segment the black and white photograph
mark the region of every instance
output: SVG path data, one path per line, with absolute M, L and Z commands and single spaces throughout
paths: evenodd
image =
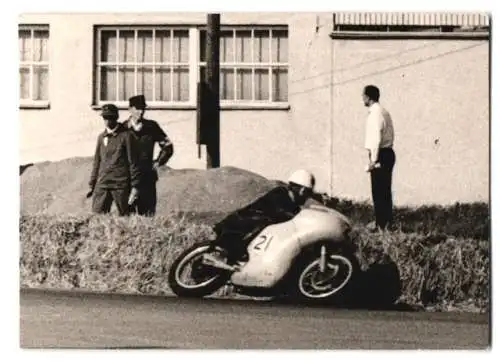
M 493 344 L 492 305 L 492 174 L 499 174 L 492 161 L 492 34 L 494 14 L 489 9 L 400 11 L 365 8 L 351 11 L 332 3 L 323 11 L 228 11 L 202 7 L 188 11 L 167 10 L 25 11 L 17 15 L 18 50 L 17 107 L 19 142 L 19 199 L 17 270 L 18 348 L 22 351 L 58 351 L 184 350 L 433 351 L 462 350 L 491 353 Z

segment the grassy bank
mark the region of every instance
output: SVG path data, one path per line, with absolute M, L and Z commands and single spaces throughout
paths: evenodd
M 209 226 L 196 222 L 166 217 L 150 219 L 138 217 L 122 218 L 111 216 L 63 217 L 57 218 L 45 215 L 22 216 L 20 223 L 21 241 L 21 256 L 20 273 L 23 286 L 67 289 L 80 288 L 95 291 L 152 294 L 163 294 L 171 292 L 165 278 L 175 255 L 187 246 L 211 237 L 212 232 Z M 402 288 L 401 300 L 406 303 L 446 309 L 451 305 L 470 305 L 476 308 L 486 309 L 489 301 L 489 245 L 487 241 L 449 237 L 441 241 L 424 234 L 397 232 L 389 234 L 369 233 L 359 225 L 356 229 L 356 243 L 359 249 L 358 254 L 363 270 L 367 272 L 390 261 L 394 261 L 399 271 Z M 367 286 L 363 298 L 365 300 L 380 294 L 380 288 L 387 286 L 384 275 L 368 274 L 372 280 Z
M 199 224 L 185 223 L 181 220 L 165 218 L 151 219 L 133 217 L 128 219 L 111 216 L 65 217 L 60 218 L 44 215 L 33 215 L 21 217 L 20 226 L 21 254 L 20 269 L 21 285 L 27 287 L 41 287 L 67 289 L 80 288 L 96 291 L 153 294 L 164 294 L 170 292 L 166 279 L 167 271 L 176 255 L 189 245 L 210 237 L 212 233 L 210 228 Z
M 402 286 L 401 300 L 410 304 L 421 304 L 427 307 L 437 305 L 443 308 L 468 304 L 484 310 L 489 305 L 490 269 L 490 248 L 489 241 L 459 238 L 451 236 L 444 237 L 415 233 L 406 233 L 399 231 L 388 233 L 372 233 L 359 226 L 356 230 L 356 240 L 359 250 L 358 256 L 364 270 L 375 264 L 393 262 L 397 265 Z
M 157 186 L 159 203 L 157 211 L 158 217 L 153 219 L 89 216 L 91 200 L 85 198 L 91 165 L 91 158 L 74 158 L 58 162 L 36 164 L 23 169 L 21 176 L 21 254 L 20 271 L 22 284 L 29 287 L 80 288 L 98 291 L 159 294 L 170 292 L 165 277 L 174 256 L 188 245 L 204 239 L 211 234 L 210 225 L 229 213 L 248 204 L 278 184 L 249 171 L 230 167 L 208 170 L 160 170 L 160 179 Z M 447 206 L 395 207 L 395 231 L 389 234 L 369 233 L 364 226 L 373 219 L 372 203 L 362 203 L 319 195 L 317 199 L 343 213 L 356 224 L 355 234 L 365 278 L 363 292 L 360 301 L 369 300 L 397 283 L 402 287 L 402 298 L 405 302 L 437 307 L 446 310 L 452 305 L 471 305 L 486 309 L 489 301 L 490 243 L 490 212 L 487 203 L 457 204 Z M 394 270 L 401 279 L 394 283 Z M 189 211 L 187 218 L 180 211 Z
M 433 205 L 421 206 L 416 208 L 406 207 L 394 207 L 394 224 L 396 229 L 406 233 L 417 233 L 441 238 L 452 237 L 468 239 L 486 240 L 490 240 L 490 217 L 489 204 L 482 202 L 474 203 L 457 203 L 445 206 L 439 205 Z M 320 201 L 325 205 L 333 208 L 341 212 L 358 224 L 366 225 L 374 219 L 373 208 L 372 203 L 354 202 L 349 200 L 329 197 L 327 196 L 317 196 L 316 199 Z

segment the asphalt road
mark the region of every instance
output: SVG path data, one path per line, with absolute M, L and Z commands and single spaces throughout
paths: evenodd
M 372 311 L 358 311 L 311 307 L 302 307 L 258 301 L 236 301 L 221 299 L 188 300 L 171 297 L 153 297 L 50 292 L 31 290 L 22 290 L 20 294 L 20 344 L 22 348 L 161 348 L 184 349 L 483 349 L 489 346 L 489 316 L 484 314 Z

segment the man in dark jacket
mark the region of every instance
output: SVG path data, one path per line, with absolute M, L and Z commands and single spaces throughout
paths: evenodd
M 130 131 L 118 122 L 119 113 L 117 107 L 111 103 L 103 106 L 101 115 L 105 122 L 105 130 L 98 136 L 91 176 L 89 184 L 90 188 L 87 197 L 93 197 L 92 211 L 96 213 L 110 213 L 113 200 L 120 216 L 130 214 L 130 206 L 137 198 L 140 179 L 140 172 L 136 142 Z
M 129 128 L 136 138 L 138 143 L 139 155 L 139 164 L 141 171 L 141 180 L 139 190 L 139 195 L 134 208 L 137 213 L 141 215 L 153 216 L 156 212 L 157 198 L 156 184 L 158 180 L 158 175 L 157 168 L 166 164 L 173 155 L 174 151 L 172 142 L 156 121 L 143 118 L 147 107 L 145 98 L 142 94 L 129 98 L 129 105 L 130 117 L 124 124 Z M 158 157 L 154 160 L 154 147 L 157 142 L 161 150 Z

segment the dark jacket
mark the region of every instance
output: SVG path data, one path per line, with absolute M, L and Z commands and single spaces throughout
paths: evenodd
M 148 180 L 157 178 L 156 174 L 153 172 L 154 152 L 155 143 L 158 143 L 160 147 L 160 153 L 157 160 L 160 166 L 166 164 L 173 154 L 173 145 L 169 138 L 156 121 L 147 119 L 141 119 L 142 127 L 138 132 L 134 130 L 128 121 L 123 124 L 125 125 L 137 139 L 139 158 L 138 162 L 140 167 L 143 179 Z
M 95 152 L 91 176 L 89 184 L 92 189 L 96 188 L 115 189 L 126 189 L 132 187 L 138 187 L 141 175 L 138 162 L 137 144 L 133 136 L 129 130 L 119 123 L 117 129 L 114 133 L 108 134 L 107 130 L 100 134 L 97 139 L 97 144 Z M 107 145 L 104 144 L 105 137 L 107 137 Z
M 268 225 L 280 223 L 287 221 L 291 219 L 300 212 L 301 207 L 292 200 L 289 194 L 289 190 L 283 186 L 279 186 L 274 188 L 263 196 L 250 204 L 232 213 L 224 219 L 215 225 L 214 230 L 218 236 L 222 235 L 241 236 L 251 233 L 259 232 Z

